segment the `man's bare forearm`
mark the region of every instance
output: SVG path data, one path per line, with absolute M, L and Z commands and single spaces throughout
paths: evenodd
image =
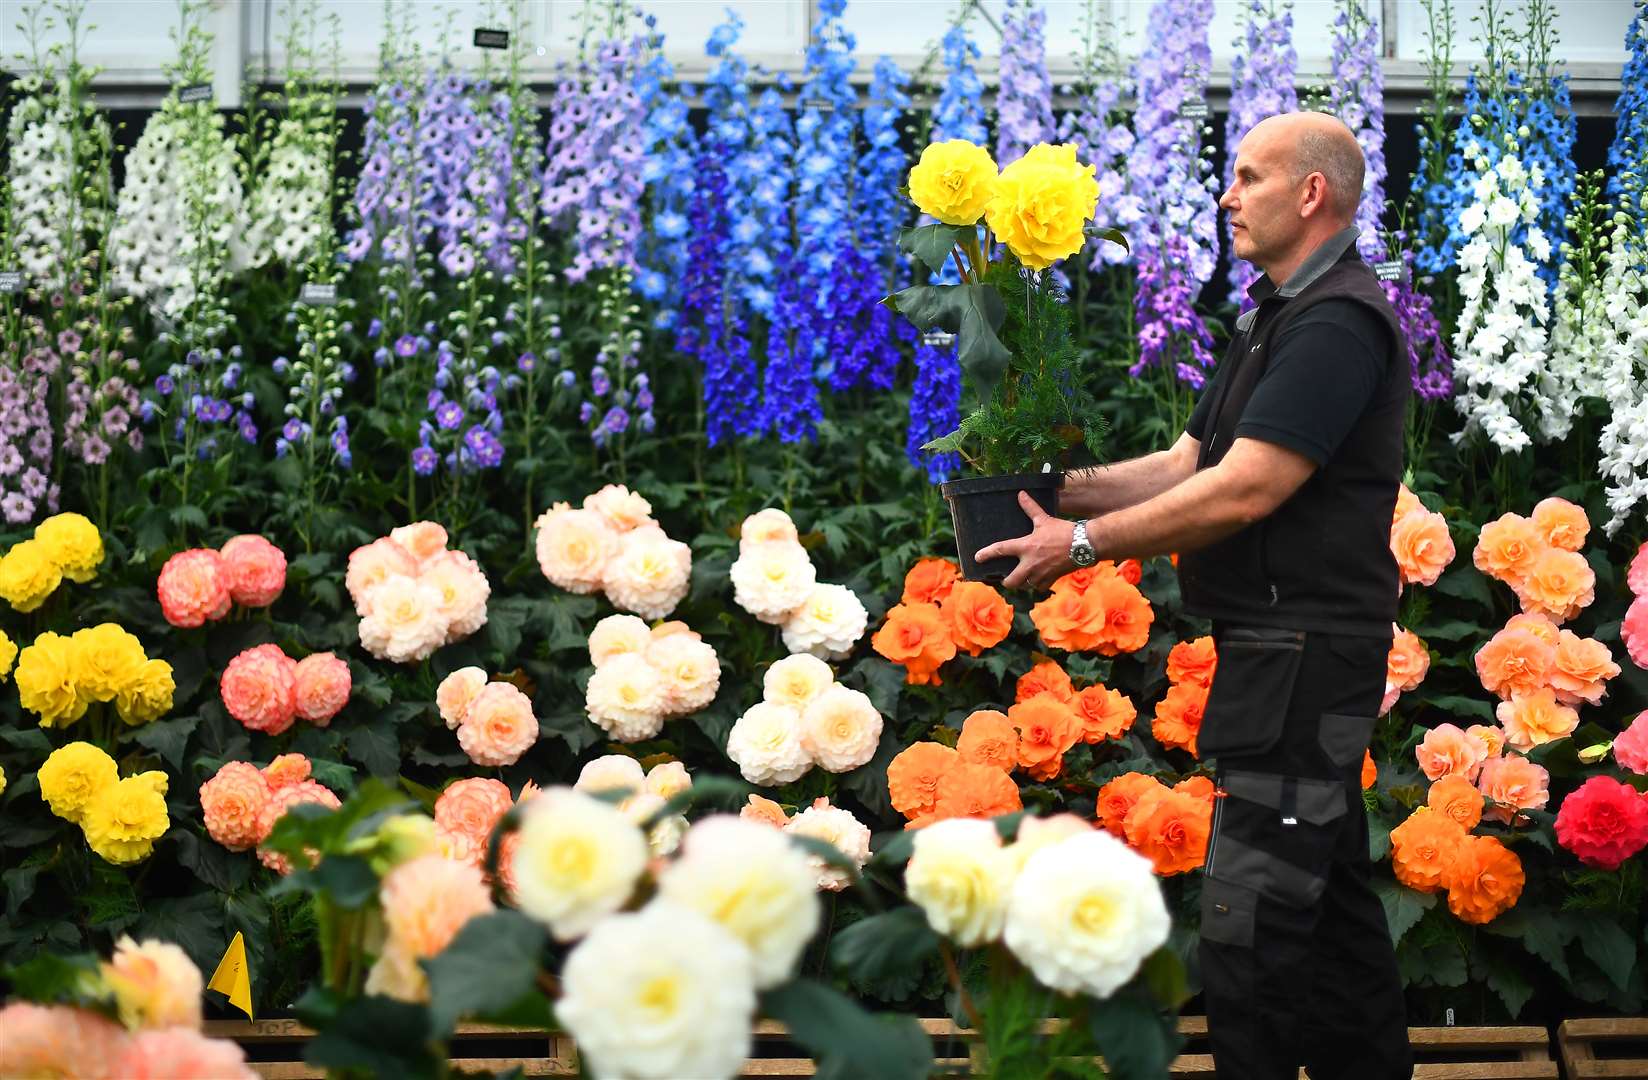
M 1095 466 L 1070 473 L 1060 494 L 1060 515 L 1068 517 L 1092 517 L 1133 506 L 1146 501 L 1182 482 L 1194 472 L 1194 462 L 1189 462 L 1176 450 L 1171 449 L 1112 464 Z

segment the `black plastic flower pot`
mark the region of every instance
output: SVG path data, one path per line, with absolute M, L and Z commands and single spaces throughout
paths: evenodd
M 1017 560 L 1011 557 L 997 558 L 980 563 L 973 557 L 977 551 L 995 542 L 1025 536 L 1032 531 L 1030 519 L 1019 504 L 1018 493 L 1025 490 L 1049 514 L 1058 515 L 1058 493 L 1064 480 L 1061 471 L 968 478 L 949 481 L 941 484 L 941 493 L 950 506 L 963 578 L 997 585 L 1017 566 Z

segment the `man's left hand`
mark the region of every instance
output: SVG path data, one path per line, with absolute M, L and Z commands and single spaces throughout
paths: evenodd
M 992 544 L 978 550 L 974 556 L 980 562 L 999 557 L 1017 557 L 1019 565 L 1001 582 L 1004 588 L 1030 587 L 1046 588 L 1060 577 L 1076 568 L 1069 556 L 1074 530 L 1074 523 L 1048 514 L 1028 493 L 1021 491 L 1018 496 L 1019 503 L 1032 522 L 1032 531 L 1025 536 Z

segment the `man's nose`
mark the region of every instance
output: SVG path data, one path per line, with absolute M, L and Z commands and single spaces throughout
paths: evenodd
M 1218 204 L 1222 209 L 1231 210 L 1235 208 L 1236 202 L 1234 193 L 1235 189 L 1234 184 L 1222 194 L 1219 199 Z

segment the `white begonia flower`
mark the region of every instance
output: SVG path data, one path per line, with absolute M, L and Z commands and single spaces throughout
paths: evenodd
M 640 763 L 635 758 L 619 754 L 611 754 L 592 760 L 583 766 L 572 789 L 590 795 L 602 792 L 619 792 L 627 796 L 639 793 L 646 788 L 645 773 Z
M 649 619 L 660 619 L 669 615 L 690 590 L 691 552 L 687 545 L 670 539 L 657 526 L 634 528 L 620 536 L 616 551 L 606 565 L 603 576 L 603 588 L 609 600 L 616 606 Z
M 868 616 L 864 605 L 849 588 L 837 584 L 818 583 L 801 606 L 791 613 L 782 626 L 782 639 L 791 653 L 807 653 L 829 660 L 845 660 L 866 631 Z
M 835 683 L 833 671 L 825 661 L 806 653 L 798 653 L 773 663 L 763 676 L 763 693 L 766 701 L 802 709 Z
M 1038 850 L 1027 860 L 1012 887 L 1005 920 L 1004 939 L 1009 949 L 1043 984 L 1065 993 L 1108 997 L 1133 977 L 1144 959 L 1167 941 L 1172 923 L 1150 860 L 1136 853 L 1106 831 L 1091 830 Z
M 739 765 L 741 774 L 748 782 L 764 786 L 774 786 L 794 782 L 812 768 L 814 761 L 800 740 L 801 712 L 791 706 L 762 701 L 751 707 L 734 724 L 728 735 L 727 751 L 729 758 Z
M 545 923 L 558 940 L 567 941 L 580 937 L 629 901 L 649 859 L 648 843 L 639 830 L 618 808 L 566 787 L 550 787 L 523 803 L 522 820 L 511 861 L 516 903 L 523 912 Z
M 755 986 L 759 989 L 771 988 L 790 977 L 794 964 L 819 925 L 820 912 L 815 875 L 804 853 L 777 829 L 729 815 L 713 815 L 694 824 L 686 834 L 680 855 L 661 874 L 658 885 L 660 897 L 694 909 L 720 923 L 750 951 Z
M 719 689 L 721 670 L 716 652 L 709 643 L 687 634 L 673 634 L 652 640 L 645 653 L 646 659 L 660 675 L 666 689 L 666 708 L 671 716 L 685 716 L 707 707 L 714 699 Z
M 749 546 L 730 567 L 730 576 L 735 588 L 735 603 L 761 621 L 771 624 L 780 624 L 807 600 L 816 581 L 816 572 L 805 550 L 798 544 L 777 542 Z
M 986 820 L 954 818 L 936 822 L 918 830 L 904 877 L 909 898 L 922 909 L 934 930 L 965 947 L 977 947 L 995 941 L 1000 934 L 1005 920 L 1008 897 L 1013 885 L 1015 862 L 1004 848 L 994 823 Z
M 586 689 L 586 711 L 592 721 L 620 741 L 633 742 L 653 737 L 660 731 L 665 717 L 666 688 L 660 675 L 641 655 L 630 653 L 615 656 L 592 674 Z
M 883 731 L 883 718 L 865 693 L 837 684 L 831 686 L 806 706 L 802 714 L 799 741 L 813 761 L 829 772 L 842 773 L 863 766 L 874 756 Z
M 366 601 L 368 612 L 360 621 L 358 631 L 361 644 L 376 657 L 398 663 L 414 662 L 425 659 L 447 640 L 448 622 L 442 611 L 442 593 L 432 584 L 403 574 L 392 574 L 368 590 Z
M 596 1077 L 668 1080 L 685 1077 L 721 1078 L 735 1076 L 750 1053 L 756 998 L 748 951 L 730 932 L 697 911 L 665 900 L 655 900 L 639 912 L 615 915 L 605 920 L 570 952 L 561 974 L 562 995 L 556 1004 L 556 1018 L 572 1034 Z
M 871 830 L 847 810 L 829 805 L 828 799 L 820 798 L 811 806 L 796 814 L 784 827 L 785 833 L 810 837 L 832 844 L 861 871 L 870 857 Z M 808 861 L 817 877 L 818 887 L 828 891 L 841 891 L 851 884 L 852 876 L 843 868 L 826 863 L 820 856 L 808 854 Z
M 627 653 L 645 654 L 652 640 L 652 633 L 646 622 L 635 615 L 623 614 L 614 614 L 601 619 L 591 631 L 589 637 L 589 653 L 592 664 L 598 669 L 615 656 Z
M 692 780 L 684 764 L 678 761 L 665 761 L 657 764 L 647 771 L 644 782 L 646 791 L 667 800 L 691 788 Z
M 788 514 L 778 508 L 767 508 L 747 517 L 741 525 L 740 536 L 740 553 L 755 545 L 772 542 L 798 543 L 798 531 Z
M 565 503 L 558 503 L 542 514 L 536 521 L 535 549 L 542 573 L 553 584 L 574 594 L 588 594 L 600 590 L 606 565 L 618 549 L 618 534 L 599 513 L 590 510 L 572 509 Z
M 586 497 L 583 503 L 583 509 L 600 514 L 615 531 L 623 533 L 651 523 L 651 505 L 645 498 L 622 485 L 611 484 Z

